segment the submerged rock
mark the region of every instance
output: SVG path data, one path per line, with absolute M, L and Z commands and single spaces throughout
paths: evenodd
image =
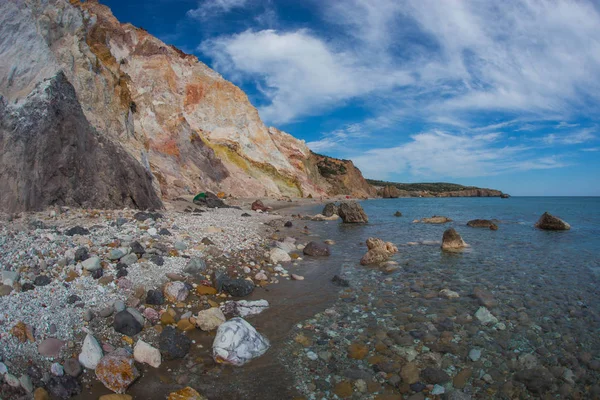
M 566 222 L 559 218 L 552 215 L 547 212 L 545 212 L 534 226 L 538 228 L 544 230 L 570 230 L 570 225 Z
M 475 314 L 475 316 L 483 325 L 494 324 L 498 323 L 498 319 L 485 307 L 480 307 Z
M 515 374 L 515 380 L 524 383 L 528 390 L 535 394 L 541 395 L 545 392 L 550 389 L 554 381 L 553 375 L 546 368 L 540 367 L 536 367 L 538 368 L 527 369 L 520 371 Z
M 450 222 L 453 220 L 449 218 L 444 216 L 435 216 L 435 215 L 430 218 L 424 218 L 418 222 L 434 224 L 441 224 L 445 223 Z
M 467 246 L 467 245 L 462 238 L 454 228 L 450 228 L 445 231 L 443 235 L 441 248 L 444 250 L 456 250 L 461 249 Z
M 254 289 L 254 283 L 245 279 L 229 279 L 224 281 L 221 285 L 222 289 L 226 292 L 235 297 L 244 297 L 252 293 Z
M 330 250 L 328 246 L 324 243 L 319 242 L 311 241 L 304 247 L 303 252 L 305 255 L 316 256 L 329 256 L 330 254 Z
M 378 247 L 370 250 L 364 255 L 360 261 L 360 265 L 368 265 L 381 263 L 387 261 L 391 254 L 384 248 Z
M 207 400 L 207 398 L 203 396 L 195 390 L 189 386 L 174 392 L 170 393 L 167 400 Z
M 230 364 L 237 366 L 243 365 L 255 358 L 259 357 L 265 353 L 270 346 L 268 339 L 256 331 L 256 329 L 242 318 L 236 317 L 226 322 L 219 327 L 213 345 L 213 357 L 216 362 Z
M 60 377 L 52 376 L 46 385 L 47 390 L 51 394 L 53 398 L 62 399 L 68 399 L 81 393 L 82 387 L 79 381 L 75 378 L 69 375 L 64 375 Z
M 343 223 L 368 223 L 368 217 L 361 206 L 356 202 L 342 202 L 338 208 L 338 214 L 342 219 Z
M 337 286 L 344 287 L 348 287 L 350 286 L 349 281 L 343 278 L 338 275 L 335 275 L 331 280 L 332 283 Z
M 499 228 L 496 224 L 489 220 L 481 219 L 476 219 L 467 222 L 467 226 L 475 228 L 488 228 L 491 230 L 496 230 Z

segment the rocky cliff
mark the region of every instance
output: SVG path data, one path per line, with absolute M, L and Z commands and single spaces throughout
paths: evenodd
M 407 184 L 368 180 L 369 183 L 374 185 L 378 196 L 385 198 L 414 197 L 498 197 L 509 196 L 498 190 L 470 187 L 455 184 L 441 183 Z M 399 186 L 407 189 L 400 189 Z
M 312 154 L 304 143 L 283 132 L 265 126 L 244 92 L 194 57 L 165 44 L 142 29 L 117 21 L 108 8 L 92 0 L 7 0 L 0 3 L 0 93 L 1 99 L 0 206 L 10 210 L 38 209 L 51 204 L 82 205 L 108 207 L 133 206 L 144 208 L 160 206 L 162 200 L 206 190 L 221 191 L 237 196 L 350 194 L 356 196 L 367 196 L 375 193 L 351 162 L 342 162 L 347 170 L 343 174 L 323 176 L 321 166 L 326 158 Z M 49 178 L 52 170 L 52 186 L 44 189 L 44 184 Z

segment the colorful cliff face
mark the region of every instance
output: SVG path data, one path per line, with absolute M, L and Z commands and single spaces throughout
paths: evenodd
M 372 189 L 350 163 L 340 182 L 320 174 L 317 160 L 303 142 L 273 128 L 267 129 L 244 92 L 194 57 L 165 44 L 142 29 L 117 21 L 108 8 L 94 1 L 60 0 L 7 0 L 0 5 L 0 56 L 0 94 L 3 98 L 1 165 L 3 171 L 15 170 L 20 161 L 19 153 L 10 155 L 19 138 L 26 134 L 36 137 L 36 155 L 75 142 L 75 150 L 62 150 L 61 167 L 74 191 L 81 190 L 73 172 L 79 168 L 83 175 L 104 170 L 97 162 L 106 162 L 105 167 L 121 177 L 111 184 L 120 186 L 117 195 L 105 186 L 85 201 L 68 191 L 56 196 L 39 196 L 39 188 L 26 184 L 26 173 L 9 177 L 7 172 L 0 173 L 0 188 L 11 188 L 1 196 L 1 204 L 15 210 L 37 208 L 51 204 L 149 207 L 159 205 L 160 201 L 199 191 L 222 191 L 236 196 L 349 194 L 359 196 L 372 195 Z M 57 92 L 44 89 L 58 82 L 71 98 L 67 101 L 74 114 L 60 120 L 50 112 L 59 98 Z M 57 156 L 37 158 L 29 154 L 29 174 L 49 170 Z M 28 121 L 38 117 L 62 132 L 60 136 L 41 126 L 27 126 Z M 79 146 L 83 135 L 95 143 L 93 147 Z M 24 189 L 39 199 L 34 202 L 24 201 Z M 77 157 L 87 159 L 99 157 L 96 163 L 76 163 Z M 93 187 L 110 183 L 97 180 L 81 182 Z M 26 154 L 30 142 L 20 140 L 21 150 Z M 72 122 L 73 117 L 88 128 L 82 130 Z M 64 177 L 59 174 L 53 178 L 59 187 Z M 12 127 L 16 120 L 21 124 L 17 132 Z M 99 152 L 107 153 L 106 157 L 92 155 Z

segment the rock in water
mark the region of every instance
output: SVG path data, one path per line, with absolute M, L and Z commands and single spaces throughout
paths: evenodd
M 52 396 L 52 398 L 63 399 L 68 399 L 81 393 L 82 387 L 79 381 L 73 377 L 68 375 L 64 375 L 60 377 L 52 376 L 46 386 L 49 392 Z
M 259 357 L 265 353 L 270 346 L 268 339 L 263 336 L 253 327 L 242 318 L 236 317 L 226 322 L 219 327 L 213 345 L 213 357 L 216 362 L 231 364 L 237 366 L 241 366 L 255 358 Z
M 210 331 L 218 328 L 222 324 L 227 320 L 220 308 L 213 307 L 205 310 L 199 311 L 195 319 L 197 327 L 204 331 Z
M 251 315 L 255 315 L 260 313 L 268 308 L 269 304 L 267 300 L 258 300 L 254 301 L 240 300 L 238 301 L 229 301 L 222 303 L 220 307 L 223 313 L 240 317 L 245 317 Z
M 207 398 L 199 394 L 197 391 L 190 387 L 186 387 L 182 389 L 175 392 L 170 393 L 167 400 L 207 400 Z
M 403 216 L 401 215 L 403 214 L 399 211 L 396 211 L 394 214 L 394 216 L 399 217 Z
M 329 256 L 330 254 L 330 250 L 328 246 L 324 243 L 319 242 L 311 241 L 304 247 L 303 252 L 305 255 L 316 256 Z
M 244 297 L 252 293 L 255 287 L 253 282 L 243 279 L 227 279 L 222 283 L 221 288 L 232 296 L 237 297 Z
M 460 235 L 454 228 L 450 228 L 445 231 L 443 235 L 441 248 L 444 250 L 456 250 L 461 249 L 467 246 Z
M 81 352 L 79 355 L 79 360 L 80 364 L 89 369 L 95 369 L 103 354 L 102 349 L 100 345 L 96 339 L 91 335 L 87 334 L 83 344 Z
M 566 222 L 561 219 L 556 217 L 552 215 L 547 212 L 545 212 L 534 226 L 538 228 L 544 230 L 570 230 L 570 225 Z
M 330 217 L 334 215 L 338 214 L 338 206 L 334 203 L 330 203 L 326 204 L 321 214 L 325 216 L 326 217 Z
M 163 329 L 159 339 L 159 346 L 161 353 L 165 359 L 171 360 L 172 359 L 177 359 L 184 358 L 187 354 L 191 346 L 191 340 L 186 336 L 177 331 L 176 329 L 170 326 L 168 326 Z
M 368 218 L 366 214 L 360 205 L 356 202 L 342 202 L 338 209 L 338 214 L 342 219 L 343 223 L 368 223 Z
M 498 323 L 498 319 L 485 307 L 480 307 L 475 314 L 475 316 L 483 325 L 494 324 Z
M 437 224 L 444 224 L 442 223 L 452 222 L 452 219 L 449 218 L 444 216 L 435 216 L 435 215 L 430 218 L 423 218 L 420 222 L 424 223 Z
M 554 381 L 553 375 L 546 369 L 542 367 L 538 367 L 536 368 L 528 369 L 520 371 L 515 374 L 515 380 L 522 382 L 526 386 L 528 390 L 535 394 L 540 395 L 546 391 L 550 389 Z
M 98 364 L 95 371 L 97 378 L 109 389 L 117 393 L 125 393 L 126 389 L 141 375 L 135 366 L 133 356 L 125 349 L 118 349 L 102 358 Z
M 251 208 L 254 211 L 260 211 L 264 212 L 269 210 L 270 208 L 265 206 L 261 200 L 257 200 L 252 203 Z
M 276 264 L 282 262 L 287 262 L 291 261 L 291 258 L 288 253 L 284 250 L 276 247 L 270 250 L 269 256 L 270 262 Z
M 379 248 L 374 248 L 368 251 L 362 258 L 360 262 L 361 265 L 368 265 L 380 263 L 384 262 L 388 260 L 391 254 L 384 248 L 377 247 Z
M 135 360 L 141 363 L 145 363 L 155 368 L 159 367 L 162 361 L 161 355 L 160 351 L 142 340 L 138 340 L 135 346 L 133 355 Z
M 476 228 L 488 228 L 491 230 L 496 230 L 499 228 L 496 224 L 489 220 L 481 219 L 476 219 L 467 222 L 467 226 L 473 227 Z

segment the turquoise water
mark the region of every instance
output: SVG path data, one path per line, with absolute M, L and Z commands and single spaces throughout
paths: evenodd
M 348 381 L 356 388 L 352 398 L 374 398 L 383 393 L 407 398 L 411 395 L 458 391 L 476 398 L 598 398 L 600 390 L 600 197 L 513 197 L 509 199 L 491 198 L 409 198 L 369 200 L 361 203 L 369 218 L 369 224 L 353 225 L 330 222 L 312 222 L 307 225 L 324 239 L 335 239 L 330 262 L 342 265 L 342 276 L 351 283 L 331 310 L 308 321 L 315 345 L 310 352 L 329 351 L 332 361 L 316 366 L 320 361 L 303 360 L 295 366 L 298 378 L 297 387 L 309 398 L 332 398 L 337 383 Z M 347 359 L 346 346 L 356 341 L 366 344 L 370 354 L 404 367 L 409 362 L 422 371 L 419 382 L 426 387 L 410 386 L 400 372 L 386 371 L 366 360 Z M 358 262 L 366 250 L 365 239 L 375 236 L 398 245 L 400 251 L 391 258 L 398 263 L 398 269 L 392 272 L 376 267 L 362 267 Z M 471 247 L 460 253 L 444 253 L 440 248 L 443 231 L 454 227 Z M 475 288 L 486 291 L 496 302 L 488 309 L 500 323 L 484 325 L 474 316 L 482 304 L 473 296 Z M 571 224 L 571 231 L 551 232 L 536 229 L 533 225 L 546 210 Z M 451 378 L 436 388 L 422 374 L 428 366 L 444 371 Z M 363 372 L 364 380 L 379 385 L 374 394 L 357 391 L 356 370 Z M 471 219 L 495 219 L 499 227 L 497 231 L 465 226 Z M 433 215 L 448 216 L 453 222 L 437 225 L 412 222 Z M 471 373 L 464 386 L 452 383 L 457 374 L 468 369 Z M 447 300 L 438 294 L 441 289 L 453 290 L 461 297 Z M 481 350 L 481 359 L 473 360 L 467 356 L 472 349 Z M 334 331 L 343 339 L 334 339 L 323 333 Z M 305 211 L 314 214 L 322 210 L 315 207 Z M 402 212 L 403 217 L 394 217 L 396 211 Z

